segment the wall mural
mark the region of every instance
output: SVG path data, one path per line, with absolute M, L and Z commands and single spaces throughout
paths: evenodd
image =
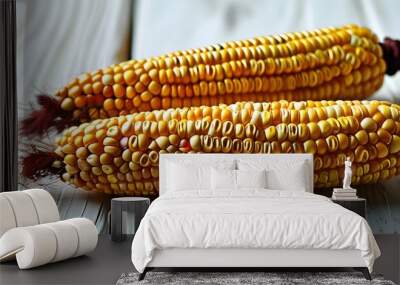
M 226 153 L 314 153 L 314 181 L 317 188 L 339 186 L 343 176 L 344 160 L 349 156 L 353 162 L 353 184 L 369 184 L 388 179 L 400 173 L 400 105 L 377 101 L 359 101 L 370 96 L 383 84 L 384 74 L 394 74 L 399 68 L 399 56 L 400 42 L 389 39 L 380 44 L 375 34 L 367 28 L 351 25 L 341 27 L 321 29 L 308 32 L 284 34 L 280 36 L 259 37 L 154 57 L 144 60 L 132 60 L 82 75 L 56 92 L 56 96 L 38 95 L 38 102 L 42 109 L 33 111 L 22 123 L 23 134 L 27 136 L 41 136 L 53 128 L 62 133 L 55 139 L 54 151 L 35 150 L 23 159 L 23 175 L 32 178 L 49 175 L 59 175 L 64 181 L 86 190 L 121 195 L 156 197 L 158 193 L 158 159 L 160 153 L 184 153 L 203 152 Z

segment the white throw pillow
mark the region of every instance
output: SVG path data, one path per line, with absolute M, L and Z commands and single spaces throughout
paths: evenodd
M 221 160 L 211 163 L 205 163 L 205 161 L 198 161 L 194 160 L 193 162 L 189 161 L 186 159 L 178 160 L 171 162 L 173 161 L 168 162 L 167 166 L 167 170 L 168 176 L 166 180 L 166 186 L 167 191 L 174 191 L 197 190 L 208 190 L 212 189 L 211 176 L 211 168 L 220 169 L 229 169 L 233 170 L 235 167 L 235 161 Z
M 206 189 L 210 188 L 210 172 L 211 168 L 202 166 L 191 166 L 180 164 L 174 163 L 170 163 L 168 170 L 168 187 L 169 191 L 181 191 L 197 189 Z
M 266 175 L 267 186 L 266 188 L 274 190 L 305 191 L 312 188 L 312 180 L 310 182 L 308 165 L 303 161 L 274 161 L 258 159 L 239 159 L 237 162 L 239 170 L 258 170 L 263 169 L 267 170 Z
M 236 174 L 237 188 L 266 188 L 267 186 L 267 175 L 266 177 L 267 171 L 264 169 L 260 170 L 236 170 L 235 172 Z
M 241 170 L 219 169 L 213 168 L 211 168 L 211 172 L 212 190 L 237 190 L 241 188 L 267 188 L 266 179 L 266 170 Z
M 275 169 L 271 169 L 267 171 L 267 189 L 279 190 L 298 191 L 302 191 L 306 192 L 308 183 L 308 175 L 305 169 L 305 162 L 300 164 L 295 164 L 290 168 L 283 170 Z
M 228 169 L 217 169 L 213 167 L 211 169 L 211 184 L 212 182 L 211 188 L 214 190 L 223 189 L 233 191 L 231 190 L 236 190 L 236 170 Z

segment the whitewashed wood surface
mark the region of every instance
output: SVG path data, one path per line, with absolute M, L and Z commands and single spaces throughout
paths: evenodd
M 250 37 L 257 35 L 285 32 L 353 22 L 366 25 L 374 29 L 381 36 L 388 35 L 396 37 L 400 35 L 398 11 L 400 4 L 397 0 L 383 0 L 378 2 L 371 0 L 336 1 L 334 5 L 326 5 L 325 1 L 309 0 L 259 0 L 251 1 L 225 0 L 221 1 L 149 0 L 84 0 L 34 0 L 17 0 L 17 59 L 19 115 L 21 119 L 27 112 L 27 103 L 33 101 L 35 93 L 41 91 L 50 93 L 69 81 L 73 76 L 129 58 L 131 53 L 140 58 L 183 48 L 197 47 L 212 43 Z M 63 218 L 85 216 L 95 221 L 99 229 L 105 229 L 110 197 L 106 195 L 79 190 L 53 178 L 45 178 L 35 182 L 20 177 L 20 189 L 40 187 L 49 191 L 56 200 Z M 400 233 L 400 178 L 396 178 L 384 183 L 360 187 L 359 195 L 368 199 L 367 213 L 369 222 L 375 233 Z M 399 101 L 400 72 L 395 78 L 386 78 L 385 86 L 376 98 L 382 98 Z M 24 148 L 24 142 L 20 139 L 19 146 L 22 154 Z M 44 138 L 44 143 L 51 143 L 54 138 Z M 131 39 L 134 48 L 130 49 Z
M 111 196 L 105 194 L 85 191 L 66 184 L 61 181 L 53 181 L 56 179 L 41 179 L 37 181 L 28 180 L 20 176 L 19 190 L 34 188 L 40 188 L 49 192 L 56 202 L 59 209 L 61 219 L 67 219 L 77 217 L 86 217 L 94 222 L 99 232 L 105 232 L 107 225 L 107 216 L 110 209 L 110 202 Z

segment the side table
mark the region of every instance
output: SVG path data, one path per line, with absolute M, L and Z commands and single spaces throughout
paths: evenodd
M 366 199 L 362 198 L 355 198 L 353 199 L 332 199 L 333 202 L 338 204 L 347 209 L 352 211 L 356 213 L 364 218 L 366 218 Z
M 111 241 L 121 241 L 126 238 L 126 234 L 127 223 L 123 221 L 123 216 L 129 216 L 133 216 L 133 221 L 131 221 L 134 226 L 134 234 L 139 226 L 140 222 L 144 216 L 150 204 L 150 199 L 141 197 L 120 197 L 111 199 Z

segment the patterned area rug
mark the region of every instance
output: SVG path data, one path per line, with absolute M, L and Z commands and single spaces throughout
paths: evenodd
M 382 276 L 378 275 L 372 275 L 373 281 L 366 280 L 360 272 L 320 272 L 316 273 L 312 272 L 226 272 L 148 272 L 144 280 L 138 281 L 138 273 L 134 273 L 122 274 L 117 283 L 117 285 L 155 284 L 159 285 L 168 284 L 174 285 L 195 284 L 231 285 L 260 284 L 282 285 L 303 284 L 321 284 L 328 285 L 363 284 L 396 285 L 392 281 L 384 280 Z

